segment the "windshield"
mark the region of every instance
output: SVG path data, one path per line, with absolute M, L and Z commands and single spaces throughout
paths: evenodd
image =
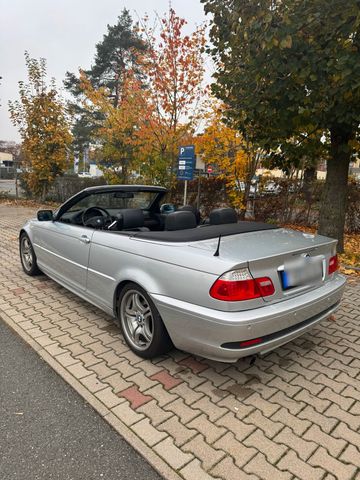
M 103 192 L 91 194 L 80 200 L 69 209 L 68 212 L 73 212 L 95 206 L 107 209 L 123 209 L 132 208 L 145 210 L 149 209 L 159 192 L 146 191 L 130 192 L 119 191 L 115 192 L 109 192 Z

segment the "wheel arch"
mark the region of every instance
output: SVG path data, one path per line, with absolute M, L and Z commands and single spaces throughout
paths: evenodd
M 114 290 L 113 299 L 113 311 L 116 318 L 118 317 L 118 299 L 120 294 L 122 290 L 127 284 L 132 283 L 136 284 L 140 287 L 152 298 L 152 293 L 161 293 L 162 290 L 159 284 L 155 279 L 155 278 L 142 270 L 140 271 L 137 269 L 127 269 L 122 272 L 122 278 L 120 278 Z
M 136 283 L 131 280 L 122 280 L 116 287 L 114 292 L 113 301 L 113 309 L 115 318 L 118 318 L 118 299 L 121 292 L 126 285 L 130 283 Z

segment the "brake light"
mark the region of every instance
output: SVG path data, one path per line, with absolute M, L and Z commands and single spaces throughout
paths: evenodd
M 247 268 L 228 272 L 226 273 L 216 280 L 210 290 L 210 296 L 216 299 L 226 301 L 243 301 L 272 295 L 275 291 L 273 284 L 270 278 L 266 277 L 257 278 L 253 278 Z
M 338 270 L 339 266 L 338 261 L 338 257 L 336 254 L 329 259 L 328 273 L 329 275 L 333 273 Z

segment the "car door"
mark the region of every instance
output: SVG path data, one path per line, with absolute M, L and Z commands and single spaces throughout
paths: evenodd
M 64 283 L 71 288 L 81 291 L 86 291 L 87 272 L 90 246 L 94 230 L 88 227 L 64 223 L 60 221 L 47 221 L 45 222 L 38 222 L 34 228 L 34 246 L 37 257 L 39 267 L 62 283 Z

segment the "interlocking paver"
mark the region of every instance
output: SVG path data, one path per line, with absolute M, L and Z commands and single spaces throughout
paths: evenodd
M 302 480 L 319 480 L 323 479 L 325 472 L 323 469 L 316 467 L 312 467 L 307 463 L 298 458 L 294 452 L 290 451 L 277 463 L 277 468 L 288 471 L 294 475 L 297 479 Z
M 244 472 L 244 471 L 235 465 L 233 459 L 230 457 L 226 457 L 215 466 L 210 472 L 216 477 L 220 477 L 224 480 L 258 480 L 259 478 L 258 476 Z
M 360 452 L 356 447 L 352 445 L 348 445 L 347 447 L 342 453 L 340 457 L 340 460 L 346 463 L 352 464 L 352 465 L 356 466 L 359 470 L 359 475 L 360 473 Z
M 201 414 L 193 420 L 186 425 L 190 428 L 194 428 L 204 436 L 207 443 L 211 444 L 222 436 L 226 433 L 226 429 L 222 427 L 216 425 L 208 419 L 207 415 Z
M 346 445 L 345 440 L 337 439 L 328 434 L 324 433 L 317 425 L 312 425 L 308 431 L 305 434 L 303 438 L 307 440 L 316 442 L 318 445 L 322 445 L 332 456 L 336 457 L 339 455 Z
M 172 402 L 177 399 L 177 395 L 171 393 L 164 389 L 162 385 L 156 384 L 156 385 L 147 390 L 146 391 L 145 393 L 153 397 L 157 402 L 160 407 L 164 406 Z
M 263 431 L 269 438 L 273 438 L 280 430 L 282 430 L 283 426 L 280 422 L 276 422 L 264 416 L 259 410 L 255 410 L 247 417 L 243 419 L 244 422 L 249 424 L 254 425 Z
M 217 420 L 216 424 L 222 426 L 226 428 L 234 434 L 237 440 L 241 441 L 252 433 L 256 429 L 255 425 L 251 425 L 247 424 L 235 417 L 235 415 L 231 412 L 230 412 Z
M 153 400 L 139 407 L 138 411 L 143 413 L 150 419 L 152 426 L 156 427 L 171 417 L 172 417 L 172 412 L 163 410 L 165 409 L 158 406 L 157 401 Z
M 180 473 L 185 480 L 210 480 L 214 479 L 214 477 L 206 473 L 203 469 L 201 465 L 201 462 L 197 459 L 195 459 L 189 463 L 184 467 L 180 470 Z
M 157 426 L 158 430 L 162 431 L 166 431 L 168 433 L 173 437 L 175 445 L 180 446 L 184 444 L 198 433 L 196 429 L 191 429 L 191 423 L 185 426 L 180 422 L 177 416 L 171 416 L 169 419 Z
M 109 387 L 96 393 L 95 396 L 101 401 L 110 409 L 117 405 L 118 405 L 124 401 L 125 400 L 121 398 L 114 394 L 112 389 L 113 388 Z
M 183 382 L 183 380 L 176 378 L 168 373 L 167 371 L 163 370 L 161 370 L 161 371 L 154 374 L 150 377 L 152 379 L 160 382 L 166 390 L 169 390 L 175 387 Z
M 195 409 L 199 409 L 204 412 L 206 413 L 210 420 L 211 421 L 215 421 L 225 414 L 227 413 L 227 409 L 214 404 L 208 397 L 202 397 L 201 399 L 191 405 Z
M 158 443 L 162 440 L 168 436 L 165 432 L 161 432 L 155 428 L 151 425 L 149 419 L 145 418 L 132 426 L 132 430 L 142 439 L 150 446 L 153 446 Z
M 234 462 L 238 467 L 242 467 L 252 458 L 257 454 L 258 448 L 248 447 L 243 444 L 244 443 L 239 442 L 231 432 L 226 433 L 226 434 L 213 444 L 215 448 L 220 449 L 226 452 L 233 457 Z
M 345 480 L 351 480 L 356 472 L 358 468 L 353 465 L 343 463 L 336 458 L 328 454 L 328 453 L 323 447 L 319 447 L 313 455 L 309 458 L 309 463 L 314 466 L 318 466 L 329 472 L 334 474 L 338 479 Z
M 218 450 L 209 445 L 204 439 L 202 435 L 199 434 L 187 443 L 182 446 L 182 450 L 192 453 L 196 457 L 201 461 L 205 470 L 209 470 L 211 468 L 223 458 L 226 454 L 224 451 Z
M 273 440 L 278 443 L 281 443 L 289 447 L 295 451 L 301 460 L 306 461 L 313 452 L 318 448 L 318 444 L 313 441 L 309 440 L 310 441 L 304 440 L 304 438 L 297 435 L 290 429 L 292 428 L 285 427 L 279 434 L 275 436 Z
M 20 330 L 33 338 L 33 343 L 54 361 L 87 391 L 86 398 L 95 398 L 100 412 L 115 425 L 126 425 L 138 442 L 143 442 L 144 450 L 151 448 L 169 466 L 186 480 L 267 480 L 297 479 L 302 480 L 360 480 L 360 474 L 356 470 L 360 464 L 360 373 L 360 280 L 350 277 L 344 299 L 334 322 L 324 321 L 307 334 L 263 357 L 256 358 L 254 366 L 246 357 L 231 365 L 202 359 L 177 350 L 151 361 L 140 358 L 130 351 L 113 319 L 44 276 L 31 278 L 24 275 L 19 264 L 17 232 L 27 215 L 25 209 L 9 207 L 15 216 L 0 205 L 0 309 Z
M 136 412 L 136 411 L 131 408 L 128 402 L 124 402 L 116 406 L 111 410 L 113 414 L 117 416 L 124 424 L 130 426 L 143 419 L 145 416 L 141 413 Z
M 304 419 L 309 421 L 319 426 L 324 432 L 329 433 L 334 427 L 338 423 L 338 419 L 330 418 L 318 413 L 315 409 L 310 406 L 308 406 L 299 412 L 298 416 L 300 419 Z
M 332 433 L 333 436 L 337 438 L 343 439 L 354 445 L 354 446 L 360 450 L 360 433 L 356 432 L 348 427 L 347 425 L 341 422 L 337 425 L 337 426 Z
M 160 456 L 164 458 L 167 463 L 177 470 L 184 466 L 186 464 L 190 462 L 194 457 L 191 453 L 185 453 L 177 447 L 174 444 L 170 438 L 166 438 L 166 439 L 156 445 L 154 449 Z
M 165 406 L 164 410 L 172 412 L 178 416 L 184 424 L 189 422 L 197 416 L 201 414 L 200 408 L 195 409 L 195 405 L 191 408 L 184 403 L 184 400 L 179 398 L 173 402 Z
M 128 400 L 130 403 L 132 408 L 135 410 L 145 404 L 153 400 L 153 397 L 149 396 L 150 395 L 145 395 L 139 390 L 137 386 L 132 386 L 128 388 L 117 393 L 117 394 L 120 398 L 124 398 Z
M 255 431 L 243 441 L 243 444 L 247 446 L 256 448 L 263 453 L 271 464 L 275 464 L 284 454 L 288 450 L 284 445 L 280 445 L 271 440 L 267 438 L 261 430 L 258 429 Z
M 291 480 L 292 474 L 285 472 L 281 471 L 266 460 L 265 456 L 261 453 L 258 453 L 250 462 L 245 465 L 244 470 L 249 473 L 253 473 L 259 475 L 262 479 L 269 480 Z

